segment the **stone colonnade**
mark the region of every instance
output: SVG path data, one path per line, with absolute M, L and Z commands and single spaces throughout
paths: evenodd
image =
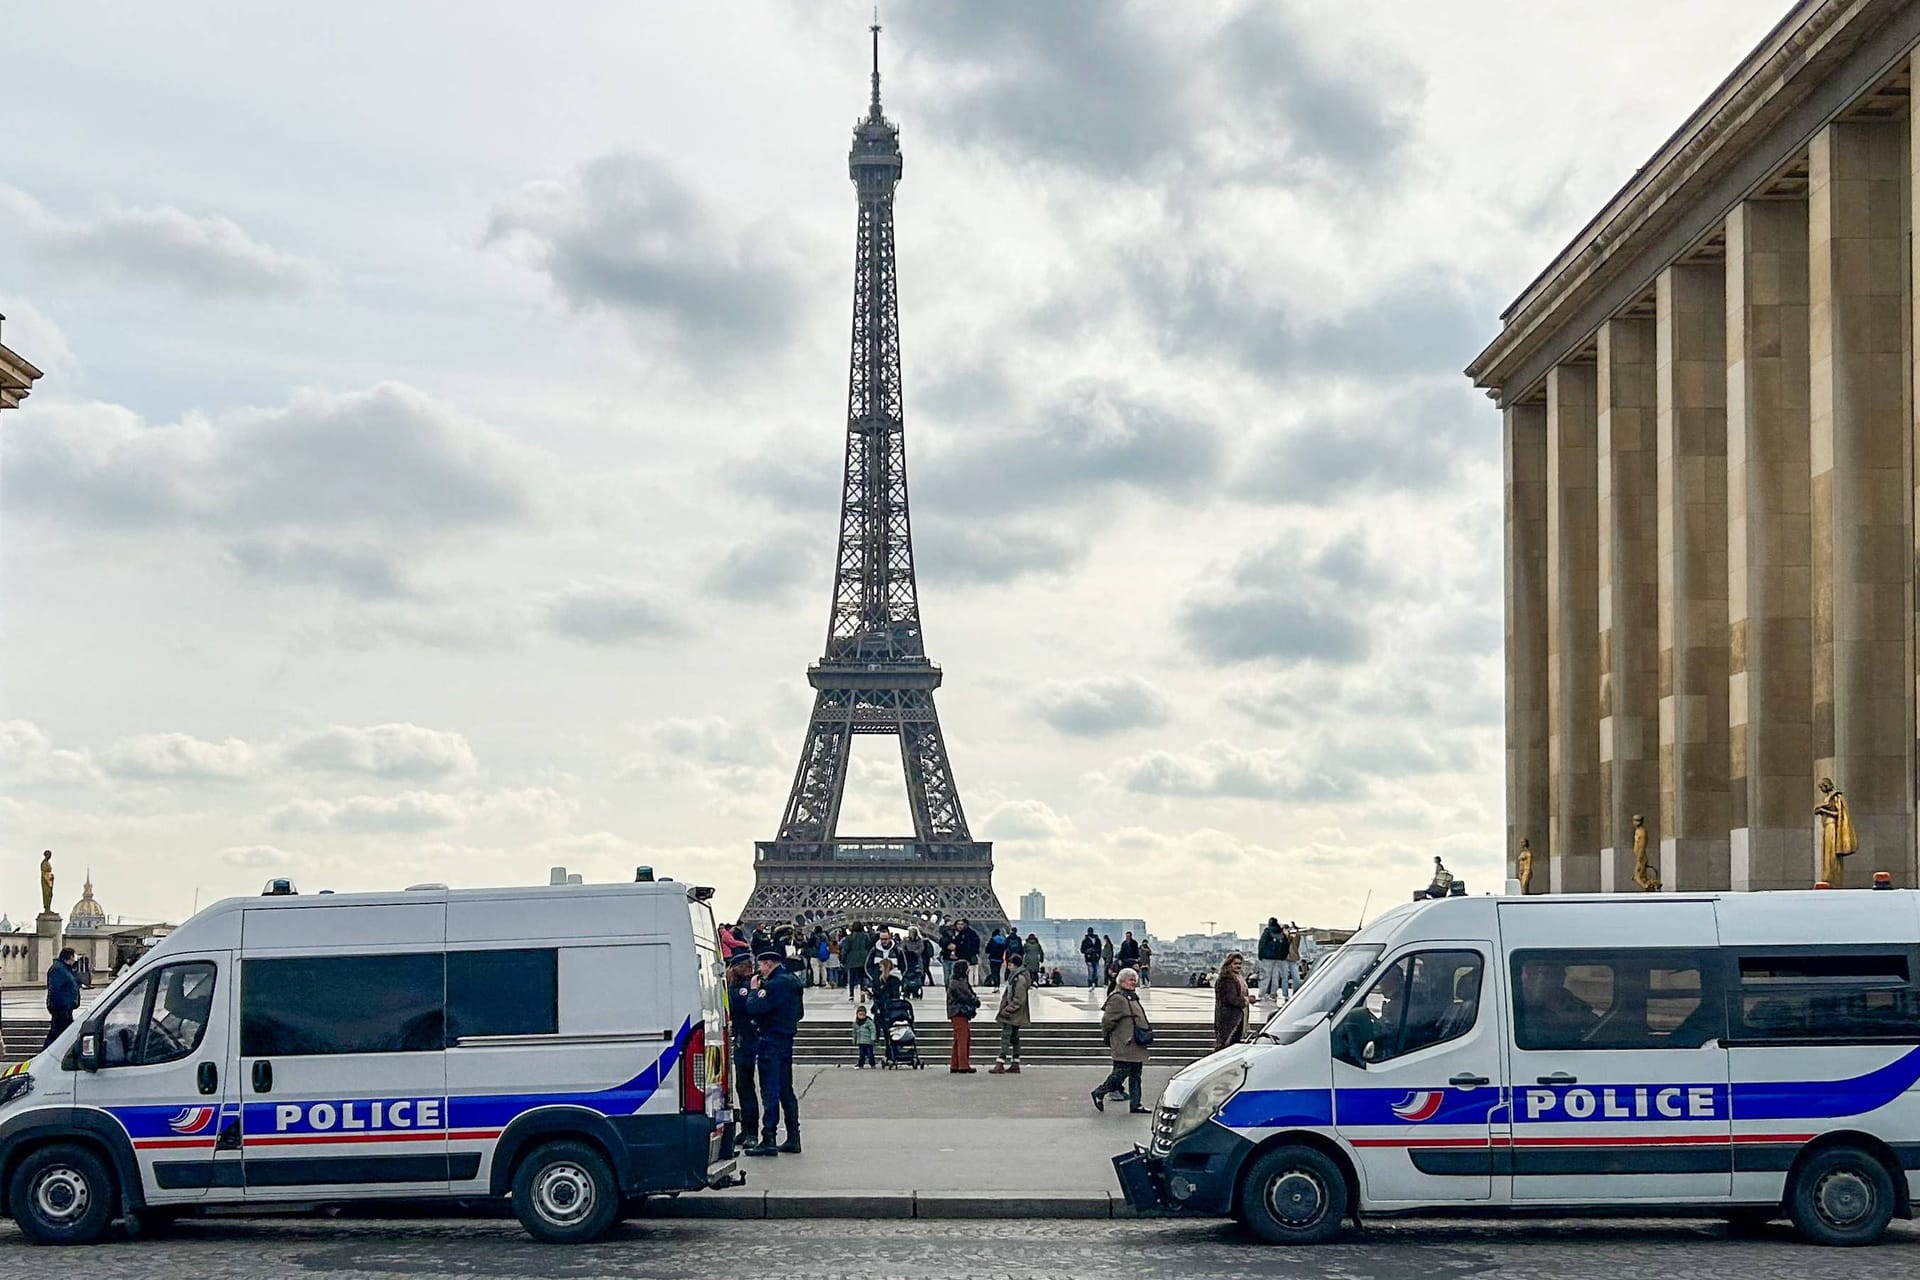
M 1504 409 L 1509 866 L 1523 836 L 1534 850 L 1532 892 L 1633 891 L 1632 817 L 1642 815 L 1666 890 L 1806 888 L 1817 876 L 1816 781 L 1831 776 L 1848 796 L 1862 848 L 1848 863 L 1847 886 L 1863 887 L 1877 870 L 1915 886 L 1915 450 L 1913 299 L 1920 280 L 1910 249 L 1919 147 L 1911 114 L 1898 120 L 1841 119 L 1819 130 L 1805 152 L 1806 190 L 1749 198 L 1730 210 L 1719 236 L 1660 271 L 1640 300 L 1600 326 L 1589 345 L 1547 372 L 1538 393 Z

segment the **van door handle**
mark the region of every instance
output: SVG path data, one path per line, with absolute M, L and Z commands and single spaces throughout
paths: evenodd
M 1449 1083 L 1454 1086 L 1463 1088 L 1484 1086 L 1490 1083 L 1489 1077 L 1468 1073 L 1460 1073 L 1451 1077 Z
M 204 1062 L 199 1065 L 197 1072 L 197 1085 L 199 1093 L 203 1095 L 210 1095 L 216 1092 L 218 1087 L 218 1073 L 216 1065 L 211 1062 Z
M 1570 1073 L 1563 1071 L 1537 1077 L 1537 1084 L 1551 1086 L 1570 1085 L 1578 1083 L 1578 1078 Z
M 254 1091 L 258 1093 L 264 1093 L 272 1091 L 273 1073 L 270 1061 L 261 1060 L 255 1062 L 252 1068 L 252 1086 Z

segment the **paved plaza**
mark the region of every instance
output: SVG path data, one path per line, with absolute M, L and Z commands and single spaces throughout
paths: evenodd
M 905 1275 L 930 1280 L 1034 1280 L 1107 1276 L 1143 1280 L 1229 1280 L 1240 1277 L 1287 1277 L 1293 1280 L 1526 1280 L 1839 1280 L 1912 1274 L 1920 1267 L 1920 1229 L 1897 1222 L 1880 1246 L 1865 1250 L 1824 1250 L 1801 1245 L 1780 1225 L 1758 1239 L 1733 1239 L 1722 1225 L 1706 1222 L 1375 1223 L 1328 1246 L 1282 1250 L 1259 1245 L 1228 1223 L 1156 1220 L 1102 1222 L 634 1221 L 593 1246 L 567 1248 L 536 1245 L 510 1221 L 212 1220 L 185 1222 L 163 1239 L 111 1243 L 79 1252 L 32 1250 L 9 1225 L 0 1227 L 0 1259 L 15 1274 L 65 1270 L 103 1280 L 192 1275 L 200 1280 L 311 1276 L 340 1280 L 426 1280 L 523 1277 L 580 1280 L 621 1277 L 679 1280 L 688 1276 L 791 1275 L 817 1280 L 874 1280 Z

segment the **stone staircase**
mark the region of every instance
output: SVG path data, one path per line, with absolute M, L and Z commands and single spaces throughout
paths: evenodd
M 10 1063 L 23 1060 L 32 1056 L 39 1051 L 46 1037 L 50 1022 L 43 1018 L 36 1021 L 8 1019 L 0 1025 L 0 1060 Z
M 1092 1066 L 1110 1061 L 1097 1024 L 1036 1023 L 1022 1030 L 1022 1065 L 1055 1065 Z M 802 1022 L 795 1043 L 795 1065 L 851 1065 L 855 1059 L 849 1024 L 841 1022 Z M 1156 1024 L 1152 1060 L 1159 1065 L 1184 1065 L 1205 1056 L 1213 1048 L 1212 1026 L 1197 1024 Z M 922 1058 L 930 1067 L 946 1065 L 952 1046 L 951 1027 L 945 1019 L 924 1015 L 914 1026 Z M 999 1037 L 998 1026 L 985 1016 L 974 1020 L 973 1058 L 989 1066 Z M 884 1057 L 884 1047 L 877 1047 L 877 1053 Z

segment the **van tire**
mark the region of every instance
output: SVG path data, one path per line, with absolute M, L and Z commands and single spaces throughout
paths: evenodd
M 1255 1159 L 1243 1179 L 1237 1205 L 1238 1215 L 1258 1238 L 1270 1244 L 1313 1244 L 1328 1241 L 1339 1233 L 1349 1212 L 1349 1189 L 1345 1173 L 1334 1160 L 1312 1146 L 1281 1146 Z
M 623 1201 L 608 1162 L 596 1148 L 580 1141 L 557 1141 L 540 1146 L 523 1157 L 516 1170 L 512 1186 L 513 1207 L 522 1226 L 535 1239 L 549 1243 L 585 1243 L 602 1237 L 620 1216 Z
M 43 1245 L 80 1245 L 98 1243 L 105 1235 L 116 1213 L 116 1186 L 106 1163 L 90 1148 L 72 1144 L 52 1144 L 30 1152 L 17 1164 L 8 1185 L 8 1203 L 19 1230 L 33 1243 Z
M 1811 1243 L 1842 1247 L 1870 1245 L 1883 1234 L 1895 1210 L 1896 1192 L 1891 1175 L 1881 1161 L 1871 1153 L 1853 1146 L 1835 1146 L 1816 1152 L 1802 1164 L 1789 1192 L 1788 1202 L 1791 1218 L 1802 1237 Z

